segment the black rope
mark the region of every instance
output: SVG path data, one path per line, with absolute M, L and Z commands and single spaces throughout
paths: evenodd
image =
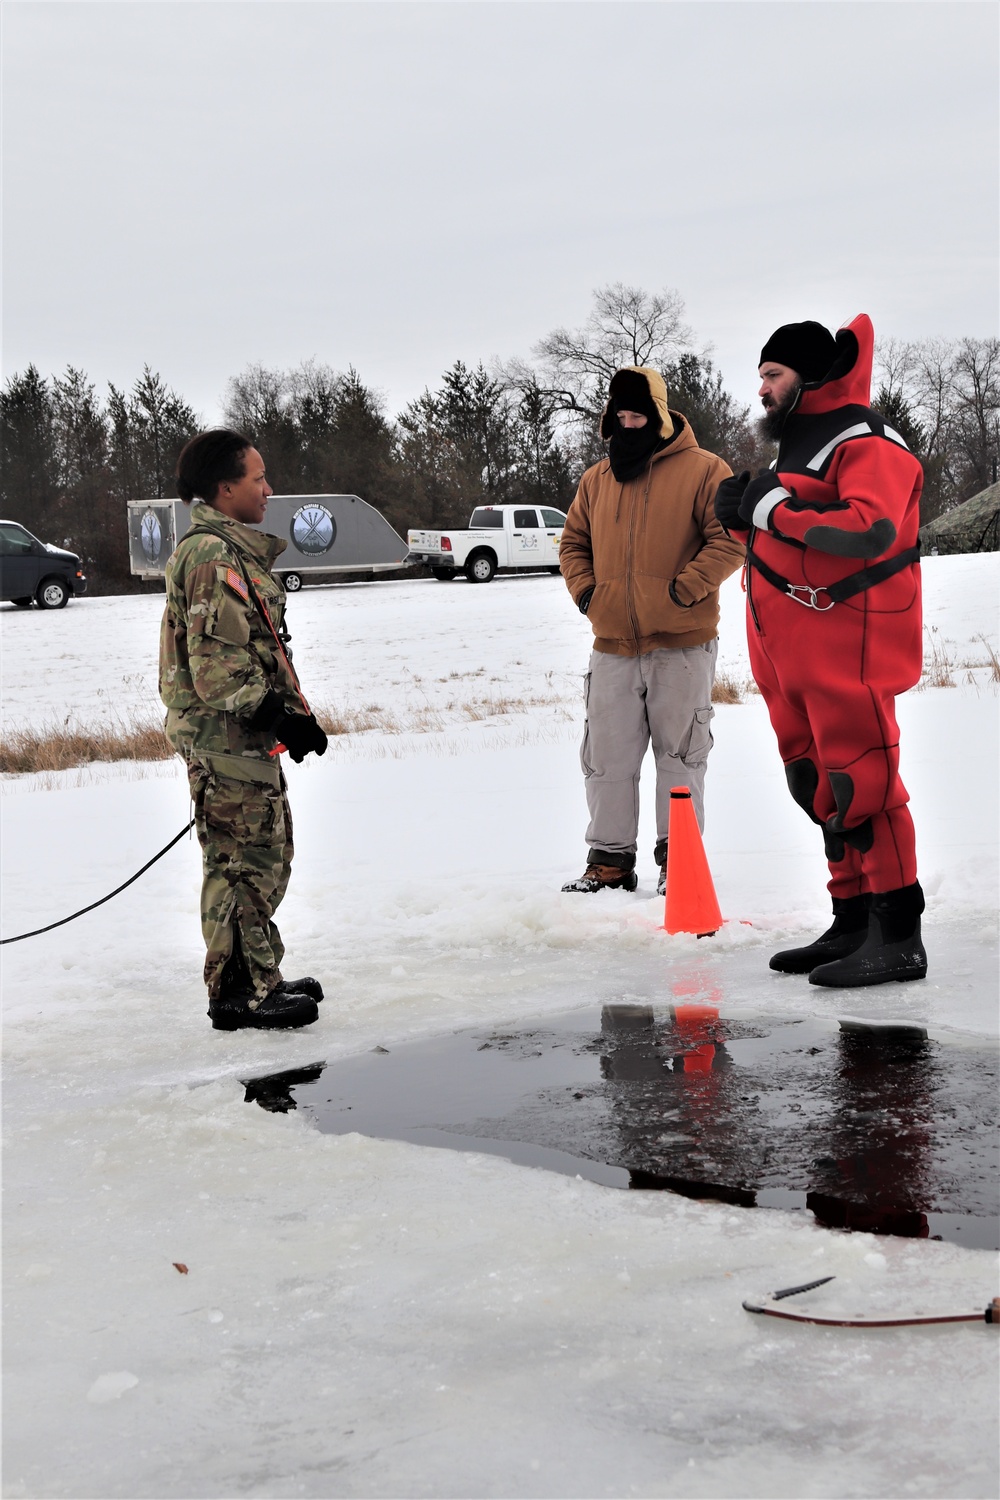
M 160 851 L 149 860 L 143 867 L 116 889 L 105 896 L 67 917 L 43 927 L 17 936 L 0 940 L 0 946 L 24 940 L 47 932 L 66 924 L 108 902 L 137 880 L 187 834 L 196 823 L 193 817 L 190 822 Z

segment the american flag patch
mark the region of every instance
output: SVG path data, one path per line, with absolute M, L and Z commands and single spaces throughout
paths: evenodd
M 242 576 L 233 569 L 229 568 L 227 572 L 225 582 L 244 600 L 248 600 L 248 588 L 246 583 Z

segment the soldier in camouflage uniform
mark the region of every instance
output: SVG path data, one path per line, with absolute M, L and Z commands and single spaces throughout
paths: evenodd
M 287 543 L 251 527 L 263 520 L 269 494 L 262 458 L 243 435 L 220 428 L 197 436 L 186 446 L 178 463 L 178 490 L 183 501 L 194 500 L 190 527 L 168 562 L 160 651 L 160 694 L 167 708 L 165 734 L 187 765 L 204 868 L 201 910 L 210 1016 L 216 1029 L 301 1026 L 315 1020 L 323 989 L 315 979 L 283 981 L 280 968 L 284 948 L 272 916 L 287 888 L 292 854 L 292 824 L 285 783 L 276 752 L 280 744 L 299 762 L 308 753 L 324 754 L 328 740 L 304 700 L 282 640 L 285 595 L 270 569 Z

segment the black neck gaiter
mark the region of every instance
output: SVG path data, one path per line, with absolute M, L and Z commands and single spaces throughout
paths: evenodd
M 657 427 L 651 421 L 641 428 L 623 428 L 616 420 L 613 433 L 609 443 L 609 459 L 614 477 L 621 483 L 636 477 L 645 467 L 651 457 L 664 443 Z

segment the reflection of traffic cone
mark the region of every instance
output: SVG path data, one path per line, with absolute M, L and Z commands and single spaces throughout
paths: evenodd
M 716 1045 L 709 1043 L 700 1045 L 684 1055 L 681 1060 L 682 1065 L 680 1071 L 687 1073 L 711 1073 L 716 1051 Z
M 715 1022 L 719 1020 L 720 1011 L 718 1006 L 705 1004 L 693 1004 L 686 1003 L 670 1007 L 671 1018 L 679 1029 L 684 1029 L 703 1027 L 710 1022 Z
M 723 922 L 688 787 L 677 787 L 671 790 L 664 929 L 669 933 L 691 933 L 700 937 L 714 934 L 722 926 Z
M 718 1034 L 719 1008 L 715 1005 L 700 1003 L 682 1003 L 671 1006 L 670 1012 L 676 1038 L 680 1044 L 686 1044 L 687 1050 L 675 1057 L 673 1064 L 675 1070 L 687 1073 L 711 1073 L 715 1059 Z M 684 986 L 675 986 L 675 992 Z

